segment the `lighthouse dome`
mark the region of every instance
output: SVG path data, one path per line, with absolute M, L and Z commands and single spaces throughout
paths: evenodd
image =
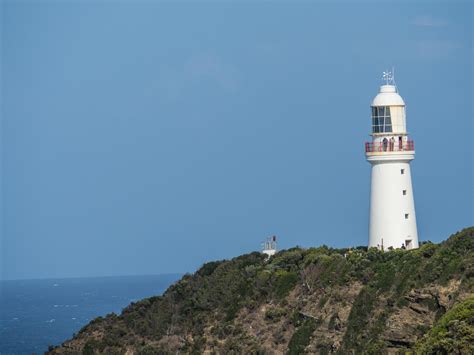
M 372 102 L 372 106 L 405 106 L 404 100 L 402 98 L 398 93 L 395 85 L 382 85 L 379 92 Z

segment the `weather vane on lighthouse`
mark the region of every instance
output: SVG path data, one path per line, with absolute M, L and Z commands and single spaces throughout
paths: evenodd
M 394 73 L 394 69 L 393 66 L 391 71 L 387 71 L 389 70 L 383 72 L 382 80 L 384 80 L 386 85 L 395 85 L 395 78 Z

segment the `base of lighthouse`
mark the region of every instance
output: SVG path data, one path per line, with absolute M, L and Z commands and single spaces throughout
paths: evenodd
M 397 153 L 393 152 L 392 154 L 388 153 L 377 155 L 368 156 L 367 159 L 372 165 L 371 178 L 371 187 L 369 233 L 369 247 L 377 247 L 384 250 L 391 248 L 404 248 L 409 249 L 418 248 L 418 237 L 410 168 L 409 162 L 414 158 L 414 154 L 409 154 L 402 152 Z

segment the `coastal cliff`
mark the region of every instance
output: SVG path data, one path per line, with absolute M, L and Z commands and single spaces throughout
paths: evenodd
M 279 252 L 268 260 L 259 253 L 252 253 L 229 260 L 211 262 L 204 265 L 194 274 L 188 274 L 168 289 L 162 296 L 152 297 L 130 305 L 119 315 L 112 314 L 95 319 L 62 345 L 50 349 L 49 354 L 91 354 L 244 353 L 280 354 L 321 353 L 395 353 L 409 351 L 420 353 L 474 353 L 474 226 L 453 235 L 440 244 L 424 243 L 419 249 L 382 252 L 374 248 L 334 249 L 325 246 L 307 249 L 295 248 Z

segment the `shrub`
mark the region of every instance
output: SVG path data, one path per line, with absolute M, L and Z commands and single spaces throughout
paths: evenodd
M 282 270 L 276 271 L 276 281 L 274 286 L 275 294 L 277 298 L 282 299 L 287 296 L 287 295 L 295 286 L 298 280 L 298 275 L 294 272 L 290 272 Z
M 287 315 L 287 311 L 285 308 L 279 307 L 271 307 L 267 309 L 265 313 L 265 318 L 268 320 L 273 321 L 277 321 L 282 317 Z
M 310 343 L 311 336 L 316 329 L 319 324 L 315 319 L 307 318 L 300 327 L 297 328 L 290 341 L 288 347 L 288 355 L 294 355 L 301 354 L 305 353 L 305 347 Z
M 474 354 L 474 296 L 467 300 L 455 306 L 442 317 L 428 333 L 416 345 L 416 351 L 420 353 L 429 354 L 439 353 L 440 354 L 450 353 L 463 354 Z

